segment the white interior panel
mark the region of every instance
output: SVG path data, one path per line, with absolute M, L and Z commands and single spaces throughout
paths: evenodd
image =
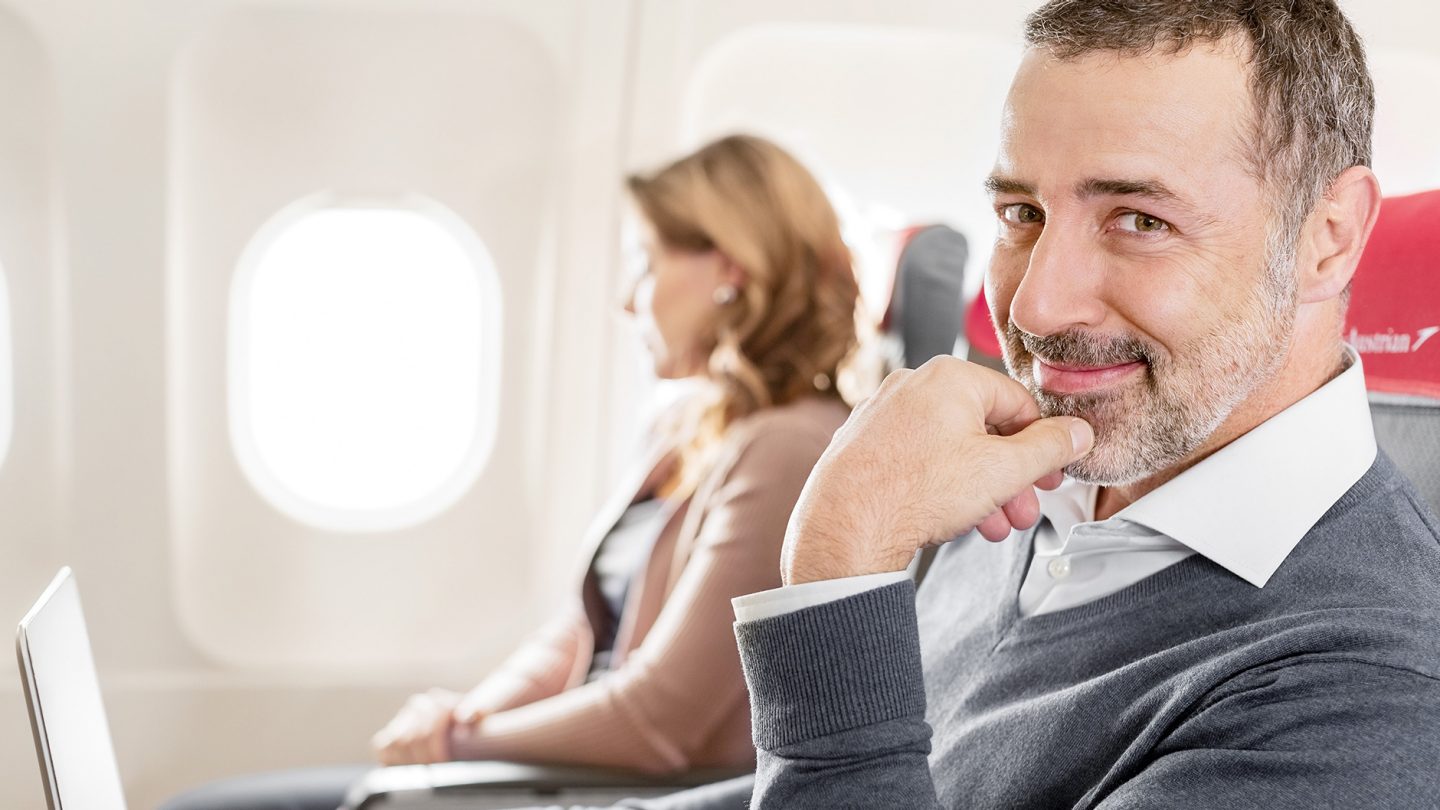
M 236 266 L 256 229 L 293 201 L 316 193 L 373 198 L 412 193 L 434 199 L 485 239 L 499 275 L 504 307 L 523 312 L 531 303 L 550 197 L 555 125 L 563 99 L 545 44 L 520 24 L 482 14 L 388 13 L 258 8 L 223 15 L 191 43 L 177 68 L 171 111 L 173 157 L 171 174 L 172 470 L 176 597 L 182 621 L 195 644 L 219 660 L 252 667 L 412 668 L 501 650 L 517 633 L 511 622 L 475 622 L 475 616 L 499 616 L 524 598 L 525 545 L 535 518 L 514 471 L 534 449 L 522 440 L 527 371 L 533 364 L 523 318 L 512 319 L 502 341 L 512 348 L 499 381 L 499 429 L 492 462 L 452 507 L 419 525 L 357 537 L 300 523 L 274 507 L 243 479 L 226 437 L 225 323 Z
M 65 548 L 66 445 L 69 420 L 64 393 L 68 359 L 64 351 L 64 272 L 57 247 L 60 237 L 56 150 L 56 86 L 51 57 L 32 24 L 7 8 L 0 8 L 0 151 L 0 347 L 0 614 L 14 626 L 58 567 Z M 14 656 L 0 672 L 0 807 L 43 807 L 43 792 Z
M 1440 55 L 1407 49 L 1389 49 L 1374 47 L 1368 55 L 1376 87 L 1376 110 L 1374 140 L 1374 167 L 1386 195 L 1399 195 L 1440 188 L 1440 105 L 1435 101 L 1440 95 Z
M 54 156 L 55 85 L 48 58 L 31 26 L 0 7 L 0 104 L 6 112 L 0 119 L 0 279 L 0 514 L 6 516 L 0 534 L 5 540 L 4 557 L 15 563 L 0 566 L 0 585 L 7 585 L 6 572 L 24 577 L 24 563 L 33 555 L 52 560 L 59 529 L 57 512 L 63 461 L 61 435 L 67 426 L 63 392 L 64 273 L 58 263 L 57 168 Z M 21 607 L 4 591 L 0 607 Z
M 17 593 L 18 586 L 33 584 L 31 566 L 58 560 L 64 465 L 63 435 L 68 426 L 64 395 L 64 274 L 57 260 L 59 232 L 55 189 L 57 170 L 53 152 L 55 99 L 54 77 L 42 45 L 29 25 L 0 8 L 0 104 L 6 112 L 0 119 L 0 318 L 0 508 L 4 563 L 0 568 L 0 607 L 17 617 L 32 594 Z
M 820 176 L 840 214 L 867 293 L 886 295 L 895 257 L 891 236 L 902 228 L 939 222 L 959 228 L 972 245 L 967 273 L 973 289 L 986 262 L 996 223 L 982 184 L 992 167 L 998 144 L 1000 114 L 1019 55 L 1018 49 L 973 34 L 879 27 L 790 24 L 746 29 L 712 46 L 696 70 L 684 98 L 685 140 L 695 142 L 736 130 L 766 134 L 792 149 Z
M 940 54 L 941 42 L 962 46 L 979 42 L 985 54 L 1017 51 L 1022 18 L 1035 4 L 962 3 L 945 0 L 897 0 L 839 3 L 828 0 L 734 0 L 722 4 L 700 0 L 648 0 L 642 10 L 634 116 L 644 125 L 635 127 L 629 147 L 637 164 L 668 158 L 684 145 L 692 110 L 713 110 L 689 97 L 700 76 L 734 62 L 735 49 L 763 51 L 779 37 L 795 37 L 819 50 L 770 56 L 806 77 L 803 83 L 784 73 L 770 73 L 769 79 L 791 89 L 781 121 L 804 121 L 821 115 L 873 133 L 889 122 L 883 138 L 870 144 L 867 166 L 878 174 L 894 154 L 893 141 L 911 142 L 937 127 L 919 108 L 941 115 L 942 129 L 952 119 L 946 96 L 921 97 L 920 88 L 964 88 L 964 99 L 977 95 L 967 85 L 993 79 L 1002 95 L 1010 80 L 1003 65 L 986 65 L 963 54 Z M 886 83 L 896 98 L 850 97 L 846 90 L 858 85 L 862 90 Z M 906 40 L 921 46 L 922 54 L 891 55 L 894 42 Z M 979 74 L 936 75 L 933 70 L 960 64 L 975 67 Z M 974 126 L 996 131 L 999 122 L 980 119 L 981 111 L 957 110 L 956 115 L 972 114 Z M 779 93 L 761 85 L 757 104 L 770 107 Z M 886 57 L 855 67 L 858 50 Z M 903 131 L 901 121 L 925 120 L 917 131 Z M 900 120 L 884 122 L 884 115 L 900 110 Z M 842 74 L 832 76 L 824 66 L 838 67 Z
M 0 468 L 2 468 L 7 457 L 13 432 L 14 412 L 13 361 L 13 350 L 11 336 L 11 320 L 8 287 L 4 271 L 3 263 L 0 263 Z

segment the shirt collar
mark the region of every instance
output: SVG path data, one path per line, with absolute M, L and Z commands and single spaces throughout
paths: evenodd
M 1361 362 L 1355 352 L 1346 346 L 1350 366 L 1320 388 L 1120 511 L 1112 519 L 1140 524 L 1171 537 L 1256 586 L 1263 587 L 1306 533 L 1371 468 L 1377 453 Z M 1040 491 L 1041 510 L 1064 538 L 1075 524 L 1076 505 L 1089 504 L 1081 520 L 1093 520 L 1096 487 L 1068 482 L 1053 493 Z

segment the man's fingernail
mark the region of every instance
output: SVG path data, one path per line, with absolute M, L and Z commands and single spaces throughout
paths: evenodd
M 1073 450 L 1077 453 L 1089 452 L 1094 440 L 1093 428 L 1085 420 L 1078 418 L 1071 418 L 1070 429 Z

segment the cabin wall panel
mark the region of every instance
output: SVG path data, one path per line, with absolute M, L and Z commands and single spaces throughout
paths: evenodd
M 32 139 L 55 152 L 62 170 L 49 180 L 69 203 L 24 205 L 32 213 L 56 207 L 73 271 L 73 296 L 59 300 L 71 276 L 47 269 L 36 276 L 52 287 L 36 311 L 53 311 L 53 341 L 16 340 L 46 353 L 74 345 L 74 360 L 46 357 L 37 361 L 57 382 L 16 379 L 29 397 L 74 380 L 76 407 L 68 413 L 56 396 L 42 407 L 58 423 L 43 464 L 25 470 L 55 475 L 74 498 L 54 508 L 41 498 L 5 515 L 0 600 L 19 614 L 63 560 L 79 571 L 122 769 L 133 806 L 147 806 L 199 779 L 269 767 L 364 759 L 368 736 L 412 689 L 435 684 L 466 687 L 568 588 L 578 535 L 602 491 L 608 446 L 601 428 L 612 416 L 597 403 L 618 329 L 603 303 L 613 284 L 623 52 L 630 19 L 627 2 L 346 2 L 252 3 L 167 0 L 102 8 L 85 0 L 15 0 L 56 63 L 57 132 Z M 507 389 L 508 473 L 481 484 L 486 515 L 475 507 L 449 528 L 471 540 L 489 524 L 512 520 L 511 531 L 492 533 L 482 566 L 505 578 L 493 621 L 453 619 L 450 635 L 432 637 L 419 662 L 355 667 L 308 681 L 291 669 L 235 666 L 194 645 L 172 583 L 184 562 L 174 555 L 186 510 L 227 512 L 241 496 L 199 495 L 175 460 L 186 451 L 173 439 L 188 425 L 173 395 L 193 381 L 175 365 L 191 350 L 173 305 L 185 292 L 173 261 L 187 242 L 179 225 L 175 162 L 185 156 L 169 115 L 184 47 L 222 20 L 258 8 L 278 14 L 378 15 L 389 21 L 441 17 L 509 21 L 504 43 L 479 37 L 462 44 L 512 51 L 529 40 L 545 68 L 512 62 L 516 76 L 491 75 L 490 110 L 476 111 L 453 76 L 435 77 L 395 103 L 400 111 L 444 108 L 431 132 L 391 132 L 408 144 L 436 142 L 404 158 L 385 152 L 374 162 L 374 187 L 402 182 L 410 170 L 438 178 L 436 196 L 465 217 L 488 222 L 476 229 L 513 275 L 507 279 Z M 39 795 L 23 702 L 12 676 L 0 682 L 9 720 L 0 747 L 7 764 L 0 806 L 36 807 Z M 332 557 L 300 545 L 284 564 L 304 567 L 317 582 L 336 575 Z M 0 59 L 8 78 L 43 85 L 46 70 L 17 60 L 26 51 L 7 47 Z M 366 628 L 346 601 L 323 607 L 359 645 Z M 545 105 L 523 138 L 495 111 Z M 464 140 L 453 119 L 483 116 L 500 137 Z M 0 147 L 9 152 L 6 127 L 44 120 L 16 100 L 0 135 Z M 380 556 L 360 543 L 341 565 L 375 569 Z M 358 157 L 349 139 L 367 132 L 331 133 L 337 156 Z M 251 172 L 275 175 L 312 169 L 297 164 L 249 166 Z M 269 594 L 259 587 L 236 595 L 236 611 Z M 29 307 L 29 294 L 11 273 L 12 297 Z M 32 542 L 16 539 L 32 524 L 49 536 Z M 240 142 L 257 121 L 230 121 Z M 559 262 L 577 262 L 576 282 L 562 277 Z M 308 707 L 294 722 L 285 726 L 286 707 Z M 203 461 L 224 469 L 224 447 Z M 444 569 L 457 556 L 446 553 L 429 562 Z M 569 347 L 561 359 L 549 360 L 556 345 Z M 470 582 L 456 604 L 485 583 Z M 267 717 L 264 730 L 246 720 Z M 17 259 L 4 252 L 8 273 Z M 0 44 L 11 44 L 1 22 Z
M 489 463 L 466 495 L 450 509 L 411 529 L 353 535 L 318 530 L 290 519 L 261 498 L 240 475 L 228 442 L 225 325 L 237 261 L 260 224 L 297 199 L 319 192 L 362 198 L 417 192 L 454 211 L 486 244 L 500 274 L 501 309 L 522 309 L 530 302 L 544 223 L 551 207 L 554 134 L 564 99 L 546 48 L 521 25 L 481 14 L 361 13 L 266 8 L 221 18 L 186 48 L 176 74 L 171 136 L 175 151 L 171 189 L 175 342 L 171 442 L 177 602 L 192 641 L 219 660 L 253 667 L 406 668 L 490 655 L 516 640 L 512 623 L 473 620 L 499 614 L 524 598 L 514 571 L 527 569 L 525 547 L 513 541 L 534 531 L 529 501 L 511 470 L 533 451 L 517 428 L 527 415 L 526 380 L 535 364 L 522 318 L 504 321 L 498 436 Z
M 0 7 L 0 104 L 7 112 L 0 120 L 0 269 L 6 290 L 7 312 L 0 316 L 0 328 L 5 329 L 9 356 L 0 360 L 10 365 L 10 435 L 0 462 L 0 615 L 17 622 L 67 553 L 64 520 L 68 492 L 66 446 L 69 429 L 65 375 L 65 292 L 56 139 L 57 90 L 50 54 L 31 22 L 8 8 Z M 33 753 L 33 744 L 14 659 L 0 671 L 0 807 L 40 807 L 44 802 Z
M 1376 109 L 1374 143 L 1374 168 L 1386 195 L 1406 194 L 1440 188 L 1440 105 L 1435 104 L 1436 88 L 1440 88 L 1440 44 L 1435 44 L 1429 52 L 1372 45 L 1369 56 L 1376 87 Z

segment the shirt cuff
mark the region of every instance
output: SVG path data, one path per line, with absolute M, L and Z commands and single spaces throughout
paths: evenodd
M 911 579 L 907 570 L 819 581 L 793 585 L 733 598 L 732 603 L 737 623 L 758 621 L 843 599 Z

